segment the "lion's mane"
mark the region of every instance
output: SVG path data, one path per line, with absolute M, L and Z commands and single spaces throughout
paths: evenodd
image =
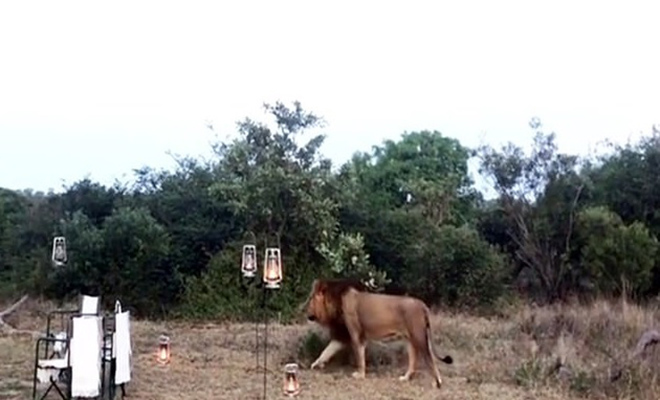
M 350 343 L 350 334 L 344 322 L 343 317 L 342 297 L 348 290 L 352 288 L 359 291 L 369 291 L 368 287 L 358 279 L 318 279 L 310 296 L 310 298 L 318 292 L 322 292 L 324 297 L 323 306 L 323 316 L 319 322 L 328 328 L 329 332 L 331 338 L 344 343 Z

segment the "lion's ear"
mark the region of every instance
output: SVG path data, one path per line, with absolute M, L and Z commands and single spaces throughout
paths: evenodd
M 317 278 L 318 279 L 314 279 L 312 283 L 312 294 L 317 293 L 320 291 L 321 281 Z
M 314 283 L 315 291 L 316 293 L 323 294 L 327 291 L 327 283 L 318 279 L 316 279 Z

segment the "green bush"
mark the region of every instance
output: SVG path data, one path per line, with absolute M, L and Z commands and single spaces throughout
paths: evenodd
M 658 247 L 658 241 L 641 222 L 635 222 L 629 225 L 625 225 L 617 214 L 604 207 L 591 207 L 582 211 L 579 215 L 577 229 L 578 244 L 581 257 L 582 268 L 593 282 L 600 293 L 609 294 L 620 294 L 624 289 L 623 284 L 629 285 L 629 289 L 636 293 L 642 292 L 649 288 Z
M 404 282 L 410 292 L 421 297 L 431 304 L 443 303 L 451 306 L 466 307 L 492 307 L 505 292 L 509 266 L 503 254 L 480 237 L 477 231 L 467 226 L 458 227 L 447 225 L 439 228 L 430 234 L 423 243 L 419 243 L 414 261 L 404 275 Z
M 185 278 L 181 304 L 176 313 L 180 317 L 195 319 L 204 319 L 208 318 L 239 321 L 253 320 L 261 317 L 264 311 L 272 317 L 276 316 L 283 322 L 289 321 L 297 316 L 299 304 L 308 290 L 308 286 L 304 284 L 297 284 L 299 280 L 285 274 L 285 279 L 278 290 L 261 290 L 261 278 L 259 274 L 251 281 L 245 280 L 240 271 L 241 253 L 241 245 L 231 245 L 212 257 L 206 270 L 199 276 L 190 276 Z M 282 264 L 291 269 L 296 269 L 293 260 L 284 258 Z

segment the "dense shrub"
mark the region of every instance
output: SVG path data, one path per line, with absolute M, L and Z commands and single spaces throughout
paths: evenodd
M 423 243 L 418 247 L 414 261 L 406 272 L 404 279 L 409 291 L 421 297 L 431 304 L 444 304 L 461 307 L 492 306 L 506 289 L 508 266 L 503 255 L 479 236 L 478 231 L 466 226 L 457 227 L 446 225 L 429 235 Z

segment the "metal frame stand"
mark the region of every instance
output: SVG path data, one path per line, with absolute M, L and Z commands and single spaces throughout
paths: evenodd
M 264 342 L 263 346 L 264 350 L 263 373 L 263 399 L 266 400 L 267 398 L 267 379 L 268 371 L 267 367 L 268 345 L 268 322 L 269 322 L 267 306 L 267 299 L 268 293 L 270 289 L 265 288 L 262 283 L 262 300 L 261 307 L 263 319 L 264 327 Z
M 257 291 L 261 291 L 261 299 L 258 298 L 259 304 L 255 304 L 252 315 L 255 322 L 255 371 L 263 371 L 263 399 L 267 399 L 267 381 L 268 371 L 267 367 L 268 347 L 268 327 L 269 323 L 268 306 L 268 298 L 269 294 L 273 289 L 267 288 L 263 282 L 254 282 L 254 277 L 246 277 L 244 283 L 246 288 L 250 288 L 254 287 Z M 260 324 L 264 324 L 263 331 L 263 344 L 260 343 L 259 332 Z M 260 359 L 261 347 L 263 347 L 263 360 Z
M 67 400 L 72 399 L 71 386 L 72 371 L 70 364 L 70 346 L 72 337 L 73 323 L 73 318 L 88 315 L 98 316 L 102 317 L 103 343 L 101 350 L 101 389 L 99 398 L 102 399 L 106 397 L 106 388 L 109 400 L 114 398 L 114 381 L 112 372 L 110 375 L 110 380 L 106 386 L 106 365 L 110 363 L 110 370 L 112 370 L 113 334 L 115 329 L 107 329 L 106 321 L 108 317 L 107 315 L 87 314 L 80 313 L 76 311 L 65 310 L 59 310 L 51 314 L 69 314 L 67 323 L 65 340 L 49 336 L 38 338 L 35 347 L 35 356 L 33 368 L 33 387 L 32 400 L 37 399 L 37 374 L 40 351 L 39 345 L 45 342 L 44 359 L 51 358 L 48 352 L 49 343 L 63 342 L 66 346 L 67 360 L 67 367 L 60 370 L 57 378 L 50 377 L 49 385 L 44 394 L 38 399 L 43 400 L 50 393 L 51 389 L 55 388 L 55 390 L 63 400 Z M 58 385 L 67 386 L 64 392 Z M 48 331 L 50 328 L 50 323 L 48 323 Z M 105 356 L 110 353 L 110 357 Z
M 252 237 L 251 244 L 245 244 L 243 248 L 241 264 L 241 270 L 243 274 L 243 279 L 242 284 L 246 291 L 253 289 L 261 290 L 261 301 L 260 308 L 256 303 L 252 315 L 255 322 L 255 371 L 263 370 L 263 399 L 267 399 L 267 389 L 268 371 L 267 367 L 268 347 L 268 327 L 269 323 L 268 304 L 268 292 L 279 289 L 279 283 L 282 279 L 281 261 L 280 256 L 279 235 L 277 241 L 279 247 L 268 247 L 267 241 L 265 242 L 266 248 L 266 252 L 264 260 L 264 270 L 263 279 L 258 277 L 258 263 L 256 255 L 256 235 L 250 231 Z M 276 258 L 274 267 L 277 275 L 274 285 L 268 285 L 265 281 L 270 266 L 270 258 Z M 262 321 L 264 325 L 263 344 L 263 366 L 260 365 L 260 354 L 259 325 Z M 250 256 L 256 268 L 248 271 L 245 267 L 247 256 Z M 258 315 L 259 311 L 263 314 L 260 319 Z M 258 303 L 258 293 L 255 302 Z M 255 282 L 255 278 L 260 280 Z

